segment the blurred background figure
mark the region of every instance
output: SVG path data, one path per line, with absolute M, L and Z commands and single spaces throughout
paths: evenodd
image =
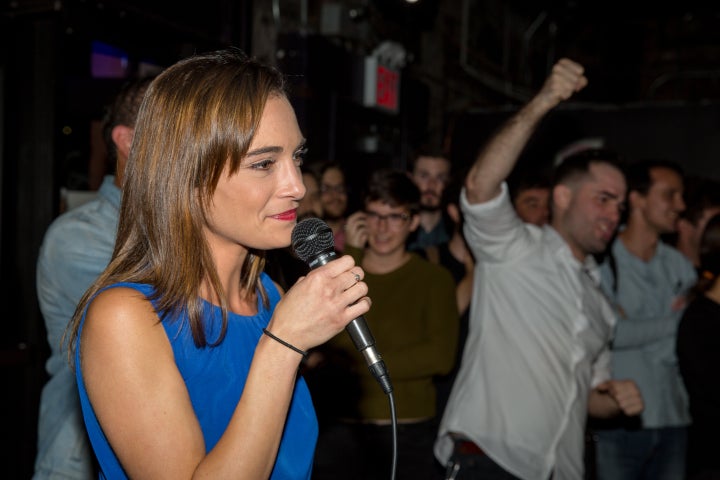
M 411 171 L 411 178 L 420 191 L 420 224 L 410 241 L 409 250 L 419 250 L 429 246 L 447 242 L 449 238 L 448 228 L 444 221 L 443 214 L 442 198 L 443 192 L 451 177 L 451 162 L 442 152 L 421 149 L 415 156 Z
M 701 236 L 709 219 L 720 212 L 720 183 L 716 179 L 693 177 L 686 180 L 686 184 L 684 192 L 684 200 L 687 208 L 681 213 L 678 222 L 675 238 L 667 240 L 672 244 L 691 261 L 696 268 L 700 267 L 699 249 Z
M 406 241 L 419 224 L 419 191 L 403 170 L 381 169 L 372 174 L 363 198 L 364 209 L 348 216 L 346 253 L 352 255 L 365 272 L 365 281 L 373 300 L 372 308 L 365 316 L 392 378 L 397 407 L 398 437 L 397 478 L 411 480 L 432 479 L 442 471 L 431 453 L 437 429 L 435 376 L 447 374 L 454 364 L 458 331 L 458 316 L 453 279 L 448 271 L 407 250 Z M 346 372 L 337 371 L 342 383 L 351 377 L 358 380 L 356 387 L 340 390 L 338 381 L 323 385 L 325 395 L 333 395 L 334 417 L 321 427 L 314 475 L 315 479 L 375 479 L 387 477 L 391 472 L 392 438 L 389 401 L 346 334 L 330 339 L 325 351 L 345 362 Z M 326 365 L 335 369 L 340 363 L 328 357 Z
M 550 181 L 547 175 L 539 172 L 529 171 L 524 170 L 513 175 L 508 180 L 508 186 L 511 201 L 518 215 L 524 222 L 540 226 L 542 226 L 549 222 Z
M 87 479 L 96 477 L 94 461 L 82 418 L 74 373 L 68 365 L 66 346 L 63 342 L 63 335 L 84 292 L 107 266 L 115 244 L 123 177 L 134 132 L 136 116 L 151 78 L 127 82 L 107 108 L 103 122 L 103 131 L 110 162 L 115 164 L 115 175 L 106 175 L 95 199 L 61 215 L 48 227 L 38 257 L 36 278 L 38 299 L 47 332 L 47 339 L 52 353 L 45 366 L 50 377 L 43 389 L 39 411 L 38 432 L 38 448 L 33 479 L 59 478 L 68 479 Z
M 720 267 L 720 215 L 715 215 L 708 221 L 701 239 L 699 251 L 699 265 L 701 273 L 692 298 L 680 322 L 677 337 L 677 353 L 680 371 L 689 396 L 689 407 L 693 422 L 689 429 L 688 436 L 687 465 L 688 480 L 720 480 L 720 457 L 717 452 L 718 436 L 720 429 L 720 383 L 717 379 L 717 367 L 720 363 Z
M 333 231 L 335 242 L 335 249 L 339 252 L 344 251 L 345 241 L 345 233 L 344 229 L 348 204 L 348 196 L 347 185 L 344 172 L 339 164 L 335 162 L 330 162 L 323 165 L 320 170 L 320 196 L 324 220 Z
M 610 420 L 604 425 L 598 422 L 596 451 L 597 475 L 599 480 L 641 479 L 645 478 L 675 480 L 684 474 L 687 427 L 690 423 L 686 393 L 679 374 L 675 349 L 677 327 L 687 301 L 687 294 L 696 281 L 695 269 L 684 255 L 660 239 L 660 235 L 676 231 L 679 216 L 685 207 L 683 199 L 683 172 L 675 162 L 659 159 L 636 161 L 626 169 L 628 219 L 609 249 L 601 268 L 603 289 L 615 309 L 617 320 L 612 341 L 612 374 L 614 378 L 631 379 L 637 383 L 645 403 L 645 410 L 636 418 L 621 417 Z
M 306 188 L 306 193 L 302 200 L 299 203 L 297 213 L 298 221 L 311 217 L 322 218 L 323 216 L 323 209 L 320 194 L 320 187 L 318 177 L 313 170 L 308 169 L 304 169 L 302 175 L 303 182 Z
M 447 477 L 459 480 L 490 479 L 582 479 L 584 474 L 583 439 L 587 416 L 633 415 L 642 409 L 642 401 L 634 382 L 611 379 L 609 369 L 609 350 L 614 314 L 598 287 L 598 271 L 592 255 L 605 249 L 617 225 L 625 193 L 625 180 L 613 155 L 572 157 L 563 162 L 554 177 L 552 225 L 540 228 L 521 221 L 511 204 L 505 180 L 515 167 L 523 149 L 547 114 L 588 84 L 583 66 L 565 57 L 556 62 L 541 89 L 486 142 L 467 174 L 460 202 L 464 216 L 464 234 L 476 260 L 468 337 L 458 374 L 439 426 L 434 455 L 447 467 Z M 598 192 L 604 192 L 604 202 L 597 201 Z

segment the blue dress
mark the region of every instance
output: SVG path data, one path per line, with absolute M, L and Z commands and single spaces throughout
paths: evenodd
M 226 336 L 220 345 L 197 348 L 193 341 L 186 314 L 181 314 L 179 318 L 163 320 L 163 325 L 173 349 L 176 364 L 185 382 L 204 437 L 207 453 L 211 450 L 223 434 L 241 396 L 257 343 L 271 317 L 280 295 L 270 278 L 263 272 L 261 281 L 268 294 L 270 306 L 266 309 L 258 298 L 258 313 L 253 316 L 241 316 L 229 312 Z M 318 433 L 317 420 L 307 385 L 302 377 L 298 377 L 271 479 L 309 479 L 311 475 L 314 451 Z M 75 358 L 77 381 L 85 424 L 101 470 L 100 478 L 114 479 L 127 477 L 100 426 L 86 392 L 80 367 L 80 343 L 78 339 Z M 218 338 L 222 322 L 221 309 L 205 302 L 205 333 L 209 344 Z M 133 288 L 149 298 L 154 290 L 149 284 L 119 283 L 108 288 L 121 286 Z M 84 323 L 84 316 L 80 328 Z

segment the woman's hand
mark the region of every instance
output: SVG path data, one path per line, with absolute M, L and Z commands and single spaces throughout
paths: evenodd
M 305 351 L 325 342 L 337 334 L 351 321 L 369 310 L 372 301 L 367 296 L 368 286 L 361 280 L 365 277 L 363 270 L 355 264 L 351 256 L 345 255 L 309 272 L 307 276 L 300 278 L 293 287 L 289 289 L 277 306 L 267 329 L 278 337 Z

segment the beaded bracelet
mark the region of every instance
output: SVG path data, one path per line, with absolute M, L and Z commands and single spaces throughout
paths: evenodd
M 267 329 L 263 328 L 263 333 L 269 337 L 283 345 L 288 348 L 289 348 L 303 356 L 304 358 L 307 357 L 308 353 L 283 340 L 269 332 Z

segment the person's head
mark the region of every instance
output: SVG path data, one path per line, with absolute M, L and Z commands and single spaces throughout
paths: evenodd
M 107 269 L 83 299 L 74 318 L 75 329 L 84 303 L 104 285 L 121 280 L 155 285 L 158 311 L 176 312 L 187 308 L 196 345 L 222 341 L 225 331 L 229 295 L 220 281 L 219 269 L 229 266 L 216 264 L 218 252 L 230 252 L 241 265 L 237 289 L 233 291 L 250 301 L 257 292 L 267 300 L 259 278 L 264 266 L 264 250 L 288 246 L 296 218 L 296 208 L 305 191 L 300 170 L 305 145 L 294 113 L 286 96 L 283 76 L 274 68 L 251 59 L 238 50 L 230 49 L 190 57 L 178 62 L 158 75 L 148 89 L 137 119 L 134 139 L 127 167 L 115 251 Z M 223 308 L 223 329 L 219 338 L 205 339 L 200 321 L 202 306 L 200 295 Z
M 551 190 L 551 224 L 565 240 L 576 258 L 583 260 L 588 254 L 602 253 L 612 238 L 619 223 L 626 196 L 626 184 L 619 156 L 614 152 L 603 149 L 583 151 L 568 157 L 555 169 Z
M 450 180 L 451 172 L 451 163 L 449 159 L 441 153 L 428 150 L 420 150 L 415 156 L 411 171 L 411 178 L 421 192 L 420 206 L 423 211 L 439 211 L 442 207 L 442 192 Z
M 312 170 L 303 170 L 302 177 L 306 190 L 306 194 L 300 202 L 297 211 L 298 221 L 306 218 L 313 217 L 322 218 L 323 214 L 322 204 L 320 198 L 320 188 L 317 175 Z
M 682 251 L 690 256 L 692 261 L 696 261 L 696 255 L 699 249 L 701 236 L 709 219 L 720 212 L 720 182 L 714 179 L 700 178 L 691 178 L 686 180 L 684 192 L 684 198 L 686 209 L 681 213 L 677 228 L 677 245 Z
M 700 275 L 696 288 L 701 292 L 706 291 L 714 285 L 720 274 L 720 214 L 716 214 L 707 221 L 704 231 L 702 232 L 699 251 L 700 263 Z
M 320 172 L 320 195 L 324 218 L 331 221 L 340 220 L 344 218 L 347 210 L 348 202 L 347 186 L 344 172 L 338 163 L 330 162 L 322 166 Z
M 514 207 L 518 215 L 524 222 L 541 226 L 549 222 L 550 204 L 550 181 L 545 175 L 527 172 L 512 179 L 509 183 L 509 194 Z
M 124 177 L 124 173 L 132 142 L 137 115 L 147 89 L 154 77 L 145 77 L 126 81 L 110 103 L 106 106 L 102 123 L 104 141 L 106 146 L 109 163 L 113 168 L 115 175 L 115 184 L 120 188 Z
M 683 197 L 683 173 L 681 169 L 676 163 L 666 160 L 649 159 L 636 162 L 628 166 L 626 173 L 628 189 L 628 225 L 635 223 L 644 226 L 659 236 L 676 230 L 679 216 L 685 208 Z
M 368 247 L 376 253 L 385 255 L 405 250 L 408 237 L 419 226 L 420 194 L 419 190 L 405 172 L 389 168 L 385 168 L 374 171 L 370 178 L 363 198 L 368 234 Z

